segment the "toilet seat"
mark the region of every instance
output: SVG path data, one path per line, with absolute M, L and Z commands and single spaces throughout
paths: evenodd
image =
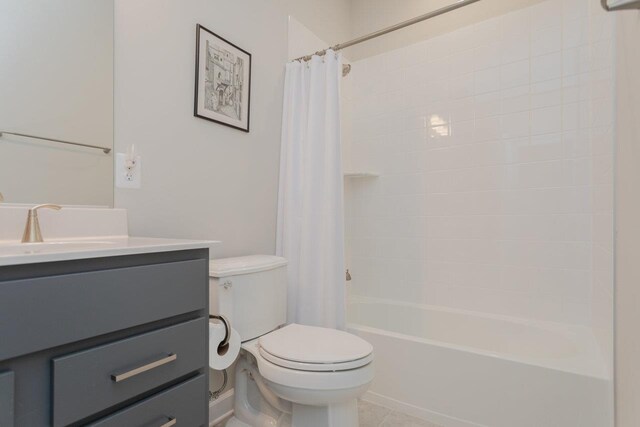
M 265 335 L 259 339 L 259 349 L 261 356 L 273 364 L 286 368 L 306 371 L 323 372 L 341 371 L 359 368 L 373 361 L 373 346 L 358 336 L 342 331 L 325 328 L 295 324 L 291 324 Z
M 325 391 L 356 388 L 368 384 L 373 380 L 374 374 L 374 364 L 370 363 L 355 369 L 340 371 L 314 371 L 300 370 L 283 367 L 275 364 L 263 357 L 258 349 L 258 343 L 256 342 L 248 346 L 243 345 L 244 349 L 249 351 L 255 357 L 260 374 L 269 382 L 289 387 L 297 388 L 306 390 Z
M 308 363 L 283 359 L 271 354 L 260 346 L 259 350 L 262 357 L 272 363 L 281 367 L 291 369 L 314 372 L 330 372 L 350 370 L 359 368 L 370 363 L 373 359 L 373 354 L 370 354 L 366 357 L 347 362 L 331 363 Z
M 359 387 L 372 381 L 374 373 L 373 362 L 373 348 L 369 343 L 354 335 L 342 331 L 295 324 L 291 324 L 262 336 L 258 339 L 243 343 L 242 348 L 255 356 L 260 374 L 268 381 L 285 386 L 318 391 L 344 389 Z

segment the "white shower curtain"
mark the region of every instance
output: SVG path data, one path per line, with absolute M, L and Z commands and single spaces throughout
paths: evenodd
M 342 66 L 341 55 L 329 50 L 323 58 L 315 55 L 308 63 L 290 62 L 286 68 L 282 131 L 277 230 L 277 254 L 288 259 L 288 321 L 309 325 L 343 329 L 345 325 L 345 298 L 343 180 L 340 135 L 340 82 Z

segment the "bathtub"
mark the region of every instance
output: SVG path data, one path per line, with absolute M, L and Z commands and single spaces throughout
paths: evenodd
M 348 329 L 370 342 L 374 346 L 376 377 L 364 399 L 448 427 L 486 426 L 491 427 L 612 427 L 612 384 L 591 329 L 578 326 L 524 320 L 429 306 L 351 297 L 348 310 Z

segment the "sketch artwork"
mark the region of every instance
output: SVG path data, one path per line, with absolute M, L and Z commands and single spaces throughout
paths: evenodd
M 249 111 L 250 69 L 251 55 L 199 25 L 197 29 L 198 47 L 196 62 L 196 85 L 195 116 L 207 119 L 249 132 Z
M 241 105 L 242 101 L 243 77 L 243 60 L 232 53 L 217 45 L 207 40 L 207 55 L 205 85 L 205 107 L 207 110 L 214 111 L 240 121 L 242 112 Z

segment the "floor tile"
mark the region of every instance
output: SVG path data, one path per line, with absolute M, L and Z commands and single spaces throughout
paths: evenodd
M 383 421 L 380 425 L 380 427 L 442 427 L 432 423 L 397 412 L 394 411 L 387 415 Z
M 379 427 L 383 421 L 385 417 L 391 413 L 391 410 L 381 406 L 375 405 L 371 403 L 363 401 L 359 401 L 358 407 L 359 417 L 359 423 L 360 427 Z

